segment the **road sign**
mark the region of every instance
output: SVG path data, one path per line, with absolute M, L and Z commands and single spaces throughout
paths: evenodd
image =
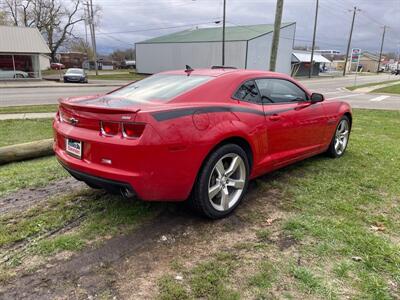
M 351 54 L 352 63 L 358 63 L 359 59 L 361 55 L 361 49 L 357 48 L 353 48 Z

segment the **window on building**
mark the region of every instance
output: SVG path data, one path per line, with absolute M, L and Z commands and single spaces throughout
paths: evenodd
M 0 79 L 6 80 L 11 79 L 36 78 L 39 77 L 40 72 L 39 67 L 39 55 L 15 55 L 9 54 L 11 55 L 0 55 Z

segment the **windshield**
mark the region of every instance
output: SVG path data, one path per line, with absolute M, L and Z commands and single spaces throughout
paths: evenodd
M 81 75 L 83 74 L 83 70 L 81 69 L 68 69 L 66 73 L 67 74 L 77 74 Z
M 165 102 L 176 96 L 192 89 L 210 80 L 213 77 L 207 76 L 199 76 L 195 75 L 191 76 L 184 75 L 158 74 L 160 75 L 155 75 L 129 85 L 111 93 L 110 96 L 121 97 L 125 98 L 128 100 L 136 102 L 147 102 L 151 100 Z

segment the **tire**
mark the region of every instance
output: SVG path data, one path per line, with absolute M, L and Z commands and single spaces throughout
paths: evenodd
M 228 215 L 238 206 L 246 192 L 248 184 L 249 172 L 249 163 L 248 158 L 244 150 L 239 146 L 235 144 L 226 144 L 214 151 L 205 161 L 198 175 L 189 203 L 194 210 L 204 216 L 213 219 L 223 218 Z
M 348 144 L 351 128 L 351 124 L 349 118 L 346 116 L 342 116 L 336 127 L 335 131 L 328 149 L 327 152 L 328 155 L 333 158 L 338 158 L 344 155 L 346 149 Z M 340 139 L 339 141 L 337 140 Z
M 21 74 L 16 74 L 15 73 L 14 78 L 19 79 L 21 79 L 25 77 Z

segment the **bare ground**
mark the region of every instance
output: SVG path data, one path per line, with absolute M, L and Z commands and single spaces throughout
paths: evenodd
M 65 193 L 81 189 L 85 186 L 83 183 L 78 181 L 71 177 L 59 181 L 55 181 L 44 187 L 40 188 L 30 188 L 22 189 L 16 192 L 1 198 L 0 199 L 0 214 L 3 214 L 26 210 L 48 199 L 48 197 L 60 195 Z
M 272 235 L 267 242 L 276 245 L 277 251 L 287 251 L 296 243 L 293 239 L 284 235 L 277 226 L 287 213 L 280 208 L 280 191 L 272 189 L 261 194 L 256 182 L 252 182 L 245 200 L 236 212 L 227 218 L 217 221 L 211 221 L 197 217 L 188 211 L 183 205 L 171 204 L 156 217 L 146 222 L 132 232 L 106 240 L 100 247 L 89 249 L 73 255 L 58 255 L 34 272 L 24 272 L 0 287 L 0 299 L 85 299 L 95 297 L 123 299 L 154 299 L 157 294 L 157 280 L 163 275 L 172 271 L 170 262 L 181 261 L 187 268 L 198 263 L 221 251 L 232 251 L 237 245 L 258 240 L 255 234 L 257 229 L 267 227 L 272 230 Z M 0 200 L 0 207 L 4 212 L 28 207 L 30 199 L 43 202 L 50 194 L 61 193 L 72 186 L 76 189 L 83 187 L 71 179 L 67 179 L 38 190 L 23 190 Z M 256 254 L 243 250 L 240 255 L 247 256 Z M 28 197 L 35 192 L 35 197 Z M 247 268 L 254 268 L 250 264 Z M 296 255 L 290 252 L 290 256 Z

